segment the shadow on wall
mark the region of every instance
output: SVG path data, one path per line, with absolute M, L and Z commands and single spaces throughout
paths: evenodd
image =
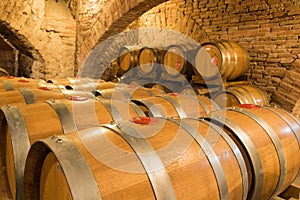
M 0 22 L 0 30 L 2 38 L 10 44 L 11 48 L 11 53 L 10 57 L 5 57 L 9 60 L 6 66 L 10 69 L 8 71 L 11 75 L 20 76 L 38 78 L 42 78 L 44 73 L 45 64 L 44 60 L 40 54 L 30 43 L 23 35 L 21 35 L 8 24 L 4 22 Z M 0 60 L 5 59 L 1 55 Z M 31 74 L 33 70 L 38 72 Z

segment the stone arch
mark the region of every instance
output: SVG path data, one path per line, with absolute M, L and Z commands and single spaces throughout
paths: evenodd
M 57 78 L 74 75 L 75 52 L 76 40 L 76 22 L 73 16 L 73 10 L 69 8 L 71 2 L 67 2 L 64 0 L 49 0 L 45 1 L 35 0 L 28 1 L 4 0 L 0 4 L 0 10 L 5 11 L 0 13 L 0 21 L 4 31 L 3 36 L 9 40 L 12 44 L 20 42 L 23 42 L 23 46 L 20 45 L 20 52 L 24 52 L 27 57 L 32 57 L 33 61 L 32 62 L 25 58 L 27 66 L 32 64 L 30 76 L 34 78 Z M 46 8 L 49 12 L 52 9 L 46 6 L 52 6 L 48 3 L 54 3 L 59 10 L 55 9 L 55 12 L 59 13 L 59 15 L 47 14 Z M 62 11 L 65 15 L 60 15 Z M 18 37 L 12 37 L 14 35 Z
M 41 55 L 28 40 L 27 38 L 22 35 L 16 30 L 12 27 L 10 26 L 6 23 L 2 21 L 1 23 L 0 21 L 0 28 L 2 37 L 9 42 L 12 47 L 13 50 L 16 57 L 16 62 L 13 67 L 14 69 L 11 74 L 12 75 L 20 76 L 29 77 L 31 73 L 33 68 L 38 68 L 40 72 L 44 70 L 45 61 Z
M 94 47 L 101 42 L 116 34 L 121 32 L 133 21 L 138 18 L 144 13 L 154 7 L 168 0 L 164 0 L 123 0 L 113 0 L 109 1 L 104 1 L 97 6 L 94 10 L 87 10 L 82 1 L 78 6 L 79 10 L 78 19 L 78 29 L 76 61 L 78 69 Z

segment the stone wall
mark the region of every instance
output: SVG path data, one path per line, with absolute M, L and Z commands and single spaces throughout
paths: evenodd
M 7 39 L 20 51 L 20 58 L 31 65 L 31 77 L 46 77 L 56 78 L 76 75 L 78 70 L 82 66 L 95 64 L 95 70 L 109 62 L 107 58 L 103 64 L 95 60 L 86 60 L 101 42 L 118 33 L 128 29 L 144 27 L 155 27 L 173 30 L 188 36 L 199 43 L 211 40 L 226 40 L 236 42 L 249 52 L 251 62 L 247 74 L 253 83 L 268 92 L 272 97 L 273 103 L 281 105 L 291 111 L 299 97 L 298 84 L 294 80 L 299 74 L 300 63 L 299 59 L 300 53 L 300 0 L 246 0 L 242 1 L 232 0 L 172 0 L 168 1 L 162 0 L 129 0 L 125 1 L 119 0 L 97 0 L 93 1 L 79 0 L 49 0 L 45 1 L 35 0 L 1 0 L 0 7 L 0 34 Z M 142 33 L 137 33 L 139 38 L 143 38 Z M 116 54 L 121 42 L 114 50 Z M 24 67 L 23 71 L 27 73 L 28 69 Z M 292 91 L 287 94 L 283 91 Z
M 121 32 L 133 21 L 145 12 L 166 0 L 126 0 L 128 1 L 120 0 L 98 0 L 92 1 L 80 0 L 78 1 L 77 18 L 77 39 L 76 62 L 76 66 L 78 69 L 82 67 L 82 64 L 87 63 L 85 61 L 91 52 L 98 44 L 112 36 Z
M 216 1 L 214 0 L 203 0 L 199 1 L 185 0 L 171 0 L 152 9 L 128 26 L 128 28 L 151 27 L 157 27 L 175 30 L 184 33 L 200 43 L 211 40 L 224 40 L 237 42 L 241 46 L 250 54 L 250 64 L 248 72 L 246 73 L 254 84 L 267 91 L 272 98 L 273 103 L 279 105 L 291 111 L 299 97 L 299 85 L 296 80 L 299 75 L 300 61 L 300 0 L 252 0 L 247 1 L 225 0 Z
M 26 68 L 20 70 L 25 72 L 32 71 L 31 75 L 29 76 L 43 78 L 54 78 L 74 75 L 76 27 L 76 21 L 72 16 L 67 4 L 64 0 L 49 0 L 45 1 L 35 0 L 25 0 L 21 1 L 13 0 L 2 0 L 0 3 L 0 10 L 2 11 L 0 14 L 0 34 L 19 50 L 20 53 L 27 56 L 28 58 L 32 58 L 33 62 L 24 63 L 23 65 L 30 63 L 33 65 L 31 66 L 23 66 Z
M 10 75 L 13 75 L 15 71 L 15 66 L 14 68 L 15 60 L 16 51 L 10 43 L 4 39 L 5 38 L 0 37 L 0 67 L 7 71 Z

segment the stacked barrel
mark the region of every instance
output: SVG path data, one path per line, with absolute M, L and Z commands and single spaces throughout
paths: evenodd
M 118 121 L 144 115 L 138 106 L 130 102 L 119 100 L 125 98 L 131 98 L 132 95 L 140 98 L 164 93 L 155 89 L 144 88 L 140 87 L 135 92 L 131 86 L 123 84 L 119 84 L 86 78 L 71 78 L 48 80 L 47 81 L 21 77 L 7 76 L 0 77 L 1 89 L 0 95 L 1 115 L 1 144 L 3 144 L 1 152 L 1 178 L 2 186 L 7 187 L 0 191 L 6 191 L 6 196 L 12 195 L 13 200 L 23 198 L 17 195 L 22 192 L 23 178 L 24 161 L 26 152 L 30 146 L 30 134 L 35 138 L 47 137 L 54 134 L 64 133 L 81 128 L 88 127 L 96 121 L 96 124 L 109 123 L 113 121 Z M 107 95 L 110 88 L 116 88 L 116 91 L 121 91 L 125 94 L 123 96 L 117 95 L 112 96 L 117 100 L 110 101 L 111 97 Z M 99 113 L 94 119 L 89 115 L 94 111 Z M 126 87 L 130 89 L 130 91 L 125 91 Z M 6 173 L 2 173 L 2 166 Z M 21 145 L 21 149 L 17 148 Z
M 221 110 L 215 110 L 201 118 L 184 115 L 174 116 L 167 112 L 162 116 L 156 117 L 130 116 L 126 119 L 109 123 L 85 127 L 79 130 L 69 129 L 62 133 L 57 131 L 51 136 L 29 134 L 28 146 L 29 152 L 25 163 L 24 182 L 24 194 L 25 199 L 47 198 L 52 199 L 184 199 L 267 199 L 281 192 L 290 185 L 299 172 L 300 161 L 299 136 L 300 129 L 299 122 L 291 115 L 282 109 L 244 104 Z M 165 108 L 162 103 L 155 103 L 153 99 L 149 111 L 155 114 L 153 106 Z M 74 117 L 81 118 L 76 124 L 86 119 L 88 115 L 77 113 Z M 175 101 L 179 101 L 178 94 L 167 94 Z M 10 146 L 6 151 L 15 151 Z M 81 123 L 91 122 L 90 119 Z M 147 102 L 142 105 L 147 107 Z
M 135 83 L 149 87 L 159 88 L 167 92 L 185 93 L 186 88 L 190 88 L 200 95 L 205 95 L 213 99 L 222 108 L 235 105 L 249 103 L 247 104 L 268 105 L 271 100 L 265 91 L 250 83 L 247 78 L 243 77 L 249 66 L 249 57 L 247 51 L 235 42 L 223 41 L 210 41 L 205 42 L 198 46 L 190 43 L 173 44 L 163 47 L 154 47 L 146 46 L 142 47 L 134 46 L 125 46 L 120 49 L 120 56 L 118 59 L 119 67 L 114 71 L 118 71 L 118 75 L 129 83 Z
M 3 90 L 0 95 L 1 101 L 0 119 L 1 165 L 4 173 L 0 180 L 5 181 L 7 196 L 13 199 L 171 199 L 269 199 L 285 190 L 294 180 L 299 173 L 300 163 L 300 124 L 298 120 L 283 109 L 268 106 L 269 98 L 259 89 L 251 85 L 233 84 L 215 93 L 214 97 L 202 96 L 187 88 L 183 93 L 171 92 L 130 84 L 109 82 L 87 78 L 70 78 L 41 81 L 16 77 L 3 77 Z M 154 78 L 151 74 L 159 68 L 152 59 L 159 59 L 170 68 L 160 69 L 162 75 L 175 78 L 178 74 L 190 76 L 194 69 L 185 68 L 185 59 L 176 56 L 178 51 L 185 52 L 189 51 L 189 47 L 185 45 L 186 51 L 174 46 L 170 46 L 169 56 L 158 57 L 160 50 L 143 47 L 143 54 L 129 51 L 130 48 L 122 48 L 122 54 L 120 58 L 120 73 L 127 72 L 134 67 L 137 57 L 143 68 L 133 73 L 142 74 L 149 79 Z M 228 78 L 236 79 L 235 69 L 227 73 Z M 214 79 L 214 74 L 210 71 L 205 78 Z M 227 64 L 221 64 L 219 69 L 230 63 L 228 57 Z M 40 95 L 50 91 L 55 94 Z M 209 49 L 216 48 L 209 45 Z

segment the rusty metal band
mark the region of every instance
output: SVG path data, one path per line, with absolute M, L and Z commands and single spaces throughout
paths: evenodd
M 96 100 L 103 104 L 104 106 L 111 115 L 114 121 L 117 122 L 122 121 L 123 119 L 121 115 L 117 109 L 116 109 L 114 105 L 113 107 L 113 104 L 107 101 L 99 99 L 100 98 L 96 98 Z
M 228 76 L 228 78 L 229 80 L 234 73 L 237 67 L 238 59 L 237 54 L 234 47 L 233 46 L 230 42 L 226 42 L 232 49 L 234 53 L 234 56 L 235 60 L 233 68 L 231 72 Z
M 77 128 L 71 112 L 69 110 L 65 104 L 58 100 L 49 100 L 45 102 L 48 103 L 55 111 L 61 123 L 63 130 L 64 134 L 77 131 Z
M 134 110 L 138 116 L 144 116 L 145 117 L 146 116 L 144 112 L 141 110 L 139 106 L 138 106 L 134 103 L 130 101 L 131 102 L 126 102 L 129 103 L 130 107 L 134 109 Z
M 287 162 L 285 152 L 281 143 L 279 137 L 276 132 L 268 123 L 258 116 L 249 111 L 241 109 L 231 108 L 233 109 L 228 109 L 242 114 L 243 114 L 247 116 L 259 124 L 266 132 L 270 138 L 276 150 L 277 155 L 279 160 L 280 168 L 280 174 L 279 179 L 277 183 L 276 189 L 274 191 L 272 195 L 277 194 L 283 183 L 287 173 Z
M 225 200 L 229 199 L 229 194 L 227 181 L 226 180 L 224 171 L 220 162 L 212 147 L 211 146 L 203 136 L 195 129 L 183 121 L 181 119 L 181 121 L 169 119 L 169 121 L 170 121 L 176 124 L 182 128 L 192 137 L 193 137 L 196 142 L 200 147 L 203 152 L 206 156 L 212 168 L 216 178 L 217 183 L 219 190 L 220 199 Z
M 289 127 L 292 131 L 296 138 L 298 142 L 299 148 L 300 146 L 300 135 L 298 133 L 297 129 L 300 129 L 300 125 L 296 119 L 293 115 L 292 115 L 286 111 L 282 109 L 280 110 L 282 111 L 294 120 L 295 120 L 296 124 L 297 124 L 296 126 L 289 120 L 284 116 L 280 114 L 280 113 L 273 109 L 269 107 L 264 107 L 264 109 L 266 109 L 270 111 L 276 115 L 284 121 Z
M 101 200 L 102 199 L 97 183 L 91 170 L 84 157 L 78 148 L 73 142 L 73 141 L 62 135 L 58 136 L 54 136 L 41 140 L 40 142 L 44 143 L 55 155 L 62 169 L 65 176 L 72 195 L 73 199 L 78 199 L 93 200 L 97 199 Z
M 26 104 L 31 104 L 36 103 L 36 99 L 35 99 L 34 95 L 31 90 L 24 88 L 19 89 L 20 92 L 23 96 Z
M 253 104 L 256 104 L 256 99 L 253 95 L 247 88 L 237 85 L 236 86 L 237 88 L 241 88 L 240 89 L 245 91 L 250 97 L 253 102 Z
M 214 124 L 207 121 L 203 118 L 200 119 L 200 121 L 216 131 L 227 143 L 231 149 L 234 154 L 234 155 L 236 158 L 240 168 L 242 176 L 243 190 L 243 200 L 246 200 L 248 195 L 248 187 L 249 189 L 248 180 L 249 179 L 246 165 L 244 158 L 235 142 L 229 137 L 227 133 L 222 130 L 221 128 Z
M 121 123 L 116 125 L 106 125 L 104 126 L 112 130 L 121 136 L 131 147 L 134 151 L 141 162 L 146 172 L 152 186 L 153 191 L 155 196 L 157 200 L 166 200 L 164 199 L 172 200 L 176 199 L 173 187 L 168 174 L 160 158 L 152 147 L 146 139 L 136 130 L 132 127 Z
M 187 118 L 187 115 L 180 104 L 180 103 L 168 96 L 164 96 L 165 95 L 161 96 L 156 96 L 163 99 L 171 103 L 173 107 L 174 107 L 178 114 L 181 119 L 183 118 Z
M 7 106 L 1 108 L 5 116 L 10 133 L 13 150 L 14 165 L 16 182 L 16 200 L 20 200 L 24 199 L 24 185 L 23 187 L 24 181 L 24 174 L 26 159 L 31 145 L 30 142 L 27 128 L 26 123 L 24 119 L 22 114 L 17 107 L 13 106 Z
M 161 117 L 165 118 L 168 116 L 164 116 L 161 112 L 157 107 L 157 106 L 150 101 L 145 98 L 146 99 L 142 99 L 132 100 L 132 102 L 138 102 L 143 104 L 148 108 L 151 113 L 151 117 Z
M 224 125 L 230 129 L 238 138 L 241 142 L 242 144 L 245 148 L 250 158 L 253 169 L 255 173 L 254 174 L 254 187 L 251 193 L 250 195 L 249 193 L 248 199 L 255 200 L 259 199 L 262 191 L 262 189 L 264 182 L 264 174 L 262 170 L 262 163 L 259 154 L 255 145 L 247 133 L 236 124 L 232 121 L 224 117 L 216 115 L 212 115 L 207 118 L 208 119 L 213 123 L 220 123 Z
M 14 90 L 14 87 L 12 83 L 8 81 L 4 80 L 3 83 L 4 87 L 6 91 L 10 91 Z

